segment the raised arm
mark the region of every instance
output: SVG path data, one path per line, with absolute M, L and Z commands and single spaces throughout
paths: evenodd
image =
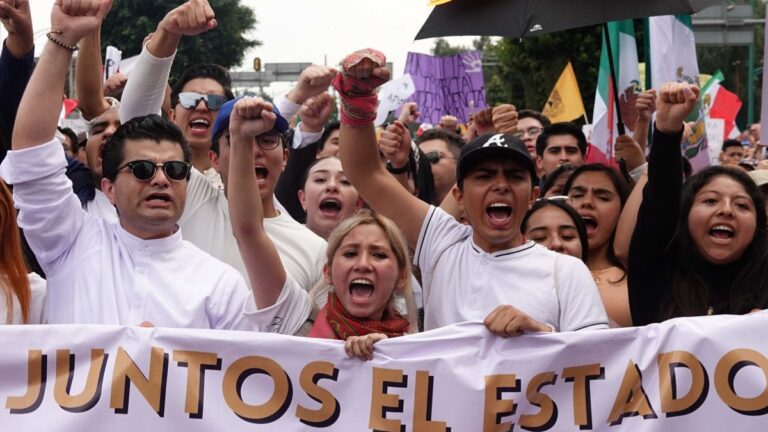
M 80 41 L 80 50 L 76 60 L 76 71 L 75 75 L 76 91 L 78 102 L 78 106 L 86 120 L 90 120 L 100 115 L 105 111 L 110 108 L 110 104 L 105 100 L 103 85 L 100 28 L 85 37 Z
M 404 123 L 399 120 L 387 126 L 387 127 L 381 134 L 379 141 L 379 149 L 387 161 L 387 169 L 401 185 L 410 193 L 416 195 L 416 187 L 415 182 L 411 175 L 413 171 L 410 163 L 411 141 L 410 134 Z
M 634 140 L 639 144 L 644 153 L 648 146 L 648 139 L 649 127 L 652 120 L 652 116 L 656 109 L 655 105 L 656 97 L 657 97 L 656 90 L 650 89 L 638 95 L 635 106 L 638 112 L 638 119 L 633 136 Z
M 236 102 L 231 115 L 229 128 L 230 138 L 230 173 L 228 181 L 228 202 L 233 233 L 236 240 L 247 271 L 256 303 L 259 309 L 270 307 L 277 302 L 287 277 L 276 248 L 263 227 L 263 210 L 259 192 L 258 182 L 254 168 L 255 137 L 274 128 L 276 117 L 272 110 L 272 105 L 259 98 L 246 97 Z
M 207 0 L 190 0 L 167 13 L 159 23 L 155 31 L 145 45 L 123 93 L 122 104 L 120 110 L 121 121 L 125 122 L 137 116 L 160 113 L 170 72 L 178 45 L 183 35 L 196 35 L 217 27 L 214 13 Z
M 390 71 L 383 67 L 385 59 L 382 54 L 372 50 L 364 50 L 352 54 L 345 59 L 343 72 L 334 81 L 334 85 L 341 97 L 340 158 L 346 175 L 367 202 L 378 212 L 394 220 L 404 233 L 410 246 L 415 247 L 422 224 L 429 208 L 427 204 L 412 195 L 399 184 L 386 170 L 379 158 L 379 151 L 373 124 L 376 114 L 376 96 L 374 92 L 377 87 L 389 79 Z
M 11 147 L 11 136 L 19 104 L 34 67 L 34 48 L 30 7 L 27 0 L 8 0 L 0 2 L 0 20 L 8 33 L 0 60 L 0 160 L 4 159 L 6 153 Z
M 85 36 L 95 31 L 111 6 L 111 0 L 82 0 L 76 1 L 62 0 L 53 7 L 51 18 L 52 37 L 57 40 L 58 44 L 51 41 L 46 42 L 44 51 L 27 87 L 19 107 L 13 135 L 13 150 L 19 150 L 39 145 L 53 140 L 61 108 L 61 98 L 64 92 L 65 77 L 73 52 L 63 46 L 74 47 Z
M 630 306 L 634 325 L 643 325 L 654 321 L 659 304 L 667 287 L 659 286 L 651 282 L 660 269 L 658 264 L 664 258 L 667 247 L 675 232 L 679 211 L 682 187 L 682 158 L 680 144 L 683 131 L 683 121 L 694 108 L 699 94 L 699 89 L 686 83 L 667 83 L 660 89 L 656 103 L 658 112 L 648 167 L 648 181 L 643 190 L 643 196 L 629 250 L 628 269 L 628 282 Z

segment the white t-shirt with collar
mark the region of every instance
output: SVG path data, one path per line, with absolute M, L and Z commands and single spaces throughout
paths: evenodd
M 214 186 L 197 170 L 193 168 L 187 191 L 185 208 L 179 222 L 184 238 L 212 255 L 237 269 L 247 281 L 248 276 L 232 231 L 227 200 L 223 190 Z M 276 217 L 263 219 L 264 228 L 275 246 L 285 269 L 301 287 L 308 291 L 323 278 L 322 269 L 325 262 L 326 241 L 294 220 L 284 210 Z
M 553 326 L 557 331 L 608 328 L 608 320 L 596 286 L 586 265 L 576 258 L 556 253 L 530 241 L 516 248 L 494 253 L 486 253 L 473 243 L 471 226 L 461 224 L 439 208 L 431 207 L 421 228 L 413 263 L 422 270 L 422 283 L 425 314 L 424 327 L 428 330 L 464 321 L 482 321 L 498 306 L 507 304 L 516 307 L 538 321 Z
M 76 195 L 71 192 L 71 183 L 65 174 L 65 160 L 62 147 L 57 139 L 46 144 L 8 153 L 0 168 L 0 175 L 14 186 L 14 200 L 20 211 L 18 219 L 20 227 L 24 229 L 29 244 L 47 275 L 47 323 L 69 323 L 137 325 L 145 321 L 161 327 L 208 328 L 293 332 L 297 330 L 276 326 L 282 315 L 291 311 L 275 309 L 257 311 L 253 298 L 242 277 L 237 271 L 182 239 L 180 231 L 161 239 L 146 240 L 136 237 L 124 230 L 120 224 L 110 223 L 85 212 Z M 284 292 L 295 291 L 288 278 Z M 309 307 L 305 305 L 286 305 L 293 307 Z

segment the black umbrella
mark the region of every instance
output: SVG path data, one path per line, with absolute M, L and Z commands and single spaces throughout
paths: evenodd
M 615 102 L 619 107 L 610 41 L 606 22 L 610 21 L 664 15 L 691 14 L 718 3 L 723 0 L 451 0 L 450 2 L 436 6 L 417 35 L 416 39 L 448 36 L 471 35 L 503 36 L 513 38 L 532 37 L 548 33 L 599 24 L 603 24 L 604 33 L 609 57 Z M 619 113 L 617 117 L 620 135 L 624 133 L 624 127 Z

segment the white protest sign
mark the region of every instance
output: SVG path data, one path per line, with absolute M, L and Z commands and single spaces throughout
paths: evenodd
M 767 312 L 740 316 L 718 316 L 678 319 L 638 328 L 526 335 L 504 339 L 493 335 L 480 323 L 455 325 L 420 334 L 380 341 L 371 362 L 345 356 L 342 342 L 253 332 L 77 325 L 33 326 L 0 326 L 0 408 L 0 424 L 5 431 L 93 431 L 128 432 L 161 430 L 196 431 L 421 431 L 438 432 L 522 430 L 551 431 L 765 431 L 768 408 L 768 338 L 760 336 L 768 324 Z
M 412 79 L 409 74 L 405 74 L 400 78 L 396 80 L 390 81 L 381 86 L 378 94 L 379 102 L 377 110 L 377 116 L 374 124 L 378 126 L 382 125 L 390 112 L 395 110 L 404 104 L 406 101 L 415 91 L 415 87 Z
M 725 120 L 713 118 L 706 118 L 706 132 L 708 143 L 710 160 L 712 165 L 716 165 L 719 164 L 719 157 L 724 140 Z
M 108 46 L 106 49 L 106 53 L 104 63 L 104 82 L 111 76 L 116 73 L 119 69 L 122 57 L 122 51 L 112 46 Z

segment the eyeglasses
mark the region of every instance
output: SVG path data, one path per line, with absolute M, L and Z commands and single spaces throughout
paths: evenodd
M 543 129 L 538 127 L 531 127 L 526 130 L 522 130 L 518 131 L 513 134 L 514 137 L 521 138 L 525 136 L 526 134 L 531 137 L 533 137 L 537 136 L 541 133 Z
M 565 195 L 555 195 L 557 196 L 546 197 L 542 197 L 537 199 L 536 202 L 545 201 L 557 201 L 562 202 L 569 205 L 573 208 L 573 198 L 569 196 Z
M 129 162 L 118 168 L 118 172 L 126 168 L 128 168 L 136 179 L 140 181 L 148 181 L 154 178 L 158 167 L 162 168 L 167 178 L 175 181 L 188 180 L 191 173 L 191 164 L 183 161 L 170 161 L 163 163 L 156 163 L 146 160 L 137 160 Z
M 221 95 L 211 94 L 204 94 L 193 92 L 183 92 L 178 94 L 178 103 L 183 107 L 189 109 L 195 109 L 201 100 L 204 102 L 208 110 L 214 111 L 219 110 L 226 101 L 226 97 Z
M 441 159 L 445 159 L 454 160 L 456 159 L 445 155 L 443 155 L 437 151 L 432 151 L 424 154 L 427 161 L 431 164 L 435 164 L 439 163 Z
M 269 132 L 267 133 L 261 134 L 255 137 L 256 141 L 260 148 L 264 150 L 272 150 L 278 147 L 281 143 L 281 134 L 273 132 Z M 229 134 L 223 136 L 229 141 L 231 139 Z

